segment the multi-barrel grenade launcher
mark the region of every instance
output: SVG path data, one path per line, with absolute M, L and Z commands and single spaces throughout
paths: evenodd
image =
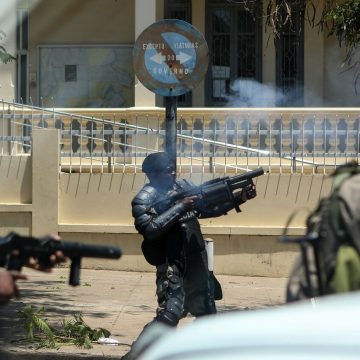
M 253 184 L 253 178 L 263 175 L 264 171 L 262 167 L 259 167 L 258 169 L 241 174 L 229 177 L 230 176 L 215 179 L 205 182 L 198 186 L 193 186 L 184 190 L 185 191 L 170 193 L 163 201 L 167 203 L 165 207 L 169 207 L 178 201 L 186 197 L 196 196 L 195 204 L 195 208 L 208 207 L 216 206 L 216 205 L 227 202 L 233 202 L 237 212 L 241 211 L 237 202 L 239 191 L 236 190 L 241 190 Z
M 80 284 L 80 279 L 81 259 L 84 257 L 111 259 L 119 259 L 122 254 L 121 249 L 115 246 L 97 245 L 92 245 L 75 242 L 56 240 L 50 237 L 38 238 L 17 235 L 15 232 L 10 232 L 6 237 L 0 238 L 0 265 L 5 267 L 9 270 L 16 270 L 21 271 L 22 268 L 28 261 L 32 257 L 36 258 L 41 266 L 46 267 L 50 267 L 50 257 L 60 250 L 64 256 L 70 259 L 71 263 L 69 281 L 69 285 L 76 286 Z

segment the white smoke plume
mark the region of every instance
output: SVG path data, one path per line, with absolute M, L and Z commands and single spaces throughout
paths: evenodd
M 238 107 L 242 108 L 247 107 L 257 107 L 261 108 L 290 106 L 291 107 L 301 107 L 305 106 L 310 107 L 314 107 L 323 106 L 324 99 L 316 94 L 316 92 L 308 88 L 300 86 L 292 90 L 288 90 L 285 94 L 282 89 L 270 84 L 264 84 L 255 80 L 239 79 L 234 81 L 231 87 L 231 93 L 225 96 L 227 100 L 227 107 Z
M 231 87 L 231 95 L 226 96 L 228 102 L 227 105 L 229 107 L 274 107 L 278 101 L 283 100 L 279 90 L 277 90 L 274 86 L 260 83 L 254 80 L 242 80 L 238 79 L 240 80 L 235 80 Z

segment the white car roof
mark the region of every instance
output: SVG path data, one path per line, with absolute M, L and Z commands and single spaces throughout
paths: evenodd
M 198 319 L 192 323 L 174 330 L 167 330 L 166 334 L 153 344 L 139 359 L 144 360 L 177 359 L 220 359 L 224 360 L 237 359 L 285 359 L 289 360 L 310 359 L 360 359 L 360 327 L 358 321 L 360 317 L 360 292 L 348 294 L 329 296 L 308 301 L 284 305 L 274 308 L 268 308 L 259 310 L 237 311 L 210 316 Z

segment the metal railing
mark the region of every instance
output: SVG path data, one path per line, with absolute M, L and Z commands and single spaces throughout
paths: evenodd
M 359 160 L 360 147 L 360 109 L 217 109 L 206 108 L 202 109 L 178 109 L 177 138 L 178 172 L 235 172 L 263 166 L 270 172 L 290 172 L 294 173 L 315 172 L 327 173 L 339 165 L 351 159 Z M 145 156 L 152 152 L 163 151 L 165 142 L 164 110 L 155 108 L 146 110 L 132 109 L 72 109 L 68 111 L 38 107 L 3 101 L 0 105 L 0 116 L 2 123 L 0 129 L 0 146 L 2 155 L 25 155 L 31 153 L 31 136 L 33 128 L 58 128 L 61 132 L 61 170 L 69 172 L 138 172 Z

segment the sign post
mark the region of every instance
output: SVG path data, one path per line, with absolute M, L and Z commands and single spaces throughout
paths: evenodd
M 208 46 L 202 34 L 194 27 L 190 24 L 182 20 L 164 19 L 151 25 L 142 32 L 135 43 L 133 53 L 133 61 L 136 75 L 145 87 L 157 94 L 165 97 L 165 125 L 166 132 L 165 149 L 172 159 L 176 168 L 176 149 L 177 139 L 176 132 L 177 110 L 177 96 L 182 95 L 196 87 L 203 78 L 207 70 L 208 64 Z
M 177 120 L 177 96 L 165 96 L 165 130 L 166 134 L 165 141 L 165 150 L 172 160 L 173 165 L 176 170 L 176 154 L 177 134 L 177 130 L 176 126 Z

